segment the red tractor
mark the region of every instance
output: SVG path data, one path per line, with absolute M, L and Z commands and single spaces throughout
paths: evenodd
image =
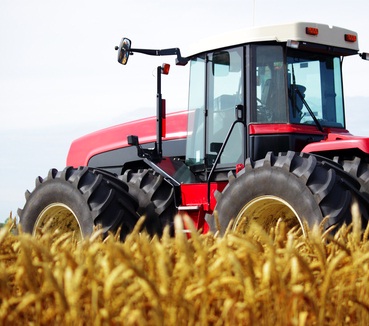
M 289 227 L 299 226 L 304 233 L 306 225 L 311 226 L 320 222 L 327 216 L 326 228 L 351 222 L 353 204 L 358 203 L 363 224 L 367 224 L 369 205 L 369 138 L 353 137 L 345 127 L 342 64 L 345 56 L 359 55 L 365 60 L 369 55 L 359 52 L 357 34 L 350 30 L 313 23 L 296 23 L 276 26 L 255 28 L 224 35 L 201 42 L 183 58 L 178 48 L 156 50 L 132 48 L 130 39 L 123 38 L 118 49 L 118 61 L 125 66 L 131 53 L 154 55 L 176 55 L 177 65 L 190 65 L 189 111 L 167 114 L 161 92 L 161 76 L 168 73 L 168 65 L 158 66 L 157 71 L 157 116 L 126 123 L 87 135 L 73 142 L 68 155 L 66 168 L 62 171 L 51 169 L 45 180 L 38 176 L 33 193 L 27 192 L 25 207 L 18 212 L 23 230 L 35 234 L 46 225 L 52 230 L 73 231 L 81 238 L 90 235 L 96 225 L 100 225 L 105 233 L 120 230 L 121 240 L 132 230 L 140 216 L 146 216 L 144 226 L 150 234 L 161 234 L 165 226 L 172 227 L 175 214 L 188 214 L 199 230 L 224 233 L 231 220 L 233 231 L 246 232 L 252 220 L 268 230 L 282 220 Z

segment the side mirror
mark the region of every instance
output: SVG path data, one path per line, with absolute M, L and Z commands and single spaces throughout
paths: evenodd
M 122 38 L 122 39 L 119 46 L 114 49 L 118 50 L 118 62 L 122 64 L 122 65 L 126 65 L 127 64 L 130 53 L 131 47 L 131 40 L 127 38 Z
M 364 60 L 369 60 L 369 53 L 364 52 L 360 54 L 361 58 Z

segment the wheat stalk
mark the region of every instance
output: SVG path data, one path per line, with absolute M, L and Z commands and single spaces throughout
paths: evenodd
M 161 238 L 148 236 L 139 226 L 121 244 L 113 234 L 102 240 L 99 231 L 90 238 L 78 243 L 72 236 L 45 233 L 37 239 L 21 232 L 13 234 L 14 222 L 8 223 L 0 232 L 0 324 L 36 324 L 40 325 L 59 324 L 82 325 L 86 324 L 107 325 L 115 324 L 134 325 L 256 325 L 335 325 L 339 324 L 364 325 L 369 324 L 369 255 L 368 228 L 363 232 L 356 225 L 344 226 L 331 235 L 318 227 L 308 231 L 305 237 L 295 230 L 288 231 L 281 222 L 269 234 L 256 226 L 250 226 L 251 232 L 245 235 L 236 234 L 229 229 L 223 238 L 210 234 L 202 235 L 197 232 L 189 219 L 176 217 L 175 222 L 176 236 L 171 238 L 167 229 Z M 189 228 L 190 234 L 182 232 L 184 223 Z

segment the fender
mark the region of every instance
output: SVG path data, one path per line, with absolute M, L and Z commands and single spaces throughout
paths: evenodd
M 355 149 L 361 151 L 362 153 L 369 154 L 369 137 L 365 137 L 355 136 L 348 134 L 329 133 L 325 139 L 319 142 L 307 144 L 303 149 L 302 152 L 311 153 L 327 152 L 338 151 L 342 151 Z

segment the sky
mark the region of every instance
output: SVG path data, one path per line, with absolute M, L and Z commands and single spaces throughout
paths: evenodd
M 184 49 L 192 43 L 206 37 L 247 27 L 299 21 L 311 21 L 344 27 L 359 32 L 359 50 L 369 52 L 369 36 L 367 25 L 368 2 L 363 0 L 354 1 L 316 0 L 305 1 L 293 0 L 154 0 L 107 0 L 103 1 L 91 0 L 0 0 L 0 223 L 9 217 L 11 211 L 15 217 L 18 209 L 25 205 L 24 193 L 26 189 L 33 190 L 36 176 L 45 177 L 50 168 L 64 169 L 70 144 L 73 140 L 90 132 L 135 119 L 155 115 L 156 86 L 155 69 L 165 61 L 172 65 L 169 76 L 163 77 L 163 97 L 167 99 L 167 111 L 174 111 L 187 109 L 188 67 L 174 66 L 174 57 L 150 57 L 137 54 L 130 57 L 127 67 L 118 64 L 114 48 L 123 36 L 131 38 L 133 47 L 159 49 L 177 47 Z M 369 63 L 355 56 L 344 60 L 344 87 L 346 99 L 346 120 L 348 129 L 354 134 L 369 136 L 369 96 L 367 78 L 369 74 Z

